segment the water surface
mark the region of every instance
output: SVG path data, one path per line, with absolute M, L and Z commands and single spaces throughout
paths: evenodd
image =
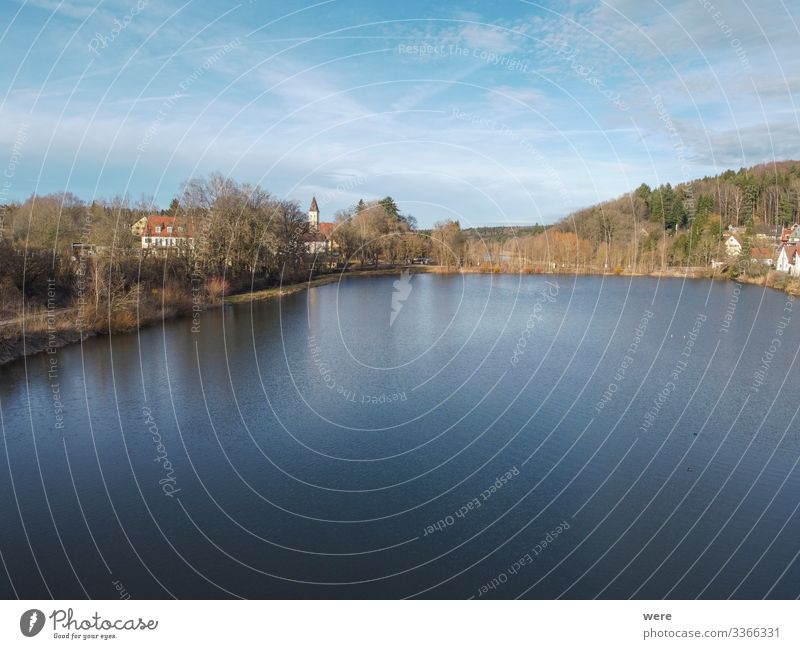
M 398 277 L 352 278 L 276 300 L 229 307 L 122 336 L 96 339 L 3 367 L 0 388 L 3 444 L 0 448 L 0 594 L 7 598 L 116 598 L 119 583 L 134 597 L 495 598 L 794 598 L 800 595 L 797 353 L 800 314 L 784 294 L 756 287 L 705 281 L 555 276 L 415 275 L 405 287 Z

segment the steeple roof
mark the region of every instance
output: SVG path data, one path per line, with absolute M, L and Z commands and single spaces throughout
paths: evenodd
M 320 212 L 316 201 L 315 195 L 313 198 L 312 196 L 312 201 L 309 210 L 310 211 Z

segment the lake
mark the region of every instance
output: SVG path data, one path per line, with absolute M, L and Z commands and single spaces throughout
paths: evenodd
M 0 448 L 0 593 L 6 598 L 514 598 L 794 598 L 800 595 L 800 444 L 798 440 L 800 309 L 787 295 L 761 287 L 695 280 L 612 277 L 399 274 L 395 276 L 353 277 L 274 300 L 225 307 L 128 335 L 101 337 L 2 367 L 0 385 L 3 442 Z

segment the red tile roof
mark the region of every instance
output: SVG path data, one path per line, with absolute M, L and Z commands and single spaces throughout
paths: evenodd
M 336 224 L 329 222 L 324 222 L 319 224 L 319 229 L 317 230 L 311 228 L 304 236 L 304 241 L 316 241 L 321 242 L 330 240 Z
M 176 223 L 176 217 L 156 215 L 150 215 L 147 220 L 146 226 L 143 232 L 142 236 L 149 237 L 185 237 L 189 236 L 187 227 L 182 223 Z M 156 228 L 160 226 L 162 231 L 157 232 Z M 172 227 L 172 232 L 168 232 L 168 227 Z
M 773 253 L 772 249 L 764 247 L 753 247 L 751 250 L 751 258 L 756 259 L 773 259 Z

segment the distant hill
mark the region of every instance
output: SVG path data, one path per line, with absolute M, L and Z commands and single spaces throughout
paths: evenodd
M 589 222 L 601 218 L 602 214 L 613 223 L 621 215 L 628 224 L 633 221 L 657 224 L 668 230 L 687 228 L 694 217 L 715 214 L 720 216 L 722 227 L 759 224 L 781 225 L 795 222 L 800 216 L 800 161 L 791 160 L 733 170 L 672 186 L 668 183 L 652 188 L 643 183 L 635 190 L 618 198 L 577 211 L 558 223 L 562 230 L 577 227 L 585 230 Z
M 463 232 L 469 238 L 476 238 L 497 243 L 502 243 L 511 238 L 529 236 L 540 234 L 546 230 L 546 226 L 537 224 L 532 226 L 484 226 L 464 229 Z
M 746 229 L 746 236 L 755 233 L 778 233 L 782 226 L 800 221 L 800 161 L 789 160 L 734 170 L 674 185 L 666 183 L 654 188 L 643 184 L 622 196 L 576 211 L 549 227 L 534 226 L 528 231 L 524 228 L 475 228 L 464 232 L 501 244 L 493 250 L 493 259 L 511 260 L 509 264 L 530 269 L 577 268 L 650 272 L 672 266 L 710 266 L 714 260 L 725 259 L 722 236 L 729 226 Z
M 662 265 L 708 265 L 720 255 L 721 233 L 729 227 L 746 227 L 749 234 L 756 230 L 779 231 L 779 227 L 800 221 L 800 161 L 790 160 L 724 172 L 672 186 L 668 183 L 652 188 L 645 184 L 620 197 L 574 212 L 551 228 L 554 232 L 571 233 L 577 236 L 582 248 L 591 247 L 595 257 L 609 258 L 607 263 L 626 267 L 650 258 L 661 257 Z

